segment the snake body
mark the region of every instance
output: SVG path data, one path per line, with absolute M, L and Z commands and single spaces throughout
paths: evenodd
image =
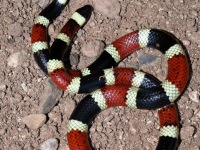
M 32 48 L 36 62 L 43 71 L 45 73 L 50 76 L 54 83 L 61 89 L 73 94 L 80 93 L 84 93 L 93 92 L 82 100 L 71 115 L 68 125 L 68 131 L 67 135 L 70 149 L 82 150 L 91 149 L 88 139 L 88 126 L 94 118 L 100 111 L 113 106 L 127 106 L 132 108 L 147 109 L 156 109 L 160 108 L 158 111 L 160 122 L 160 138 L 158 144 L 157 149 L 161 150 L 168 149 L 174 149 L 176 146 L 178 134 L 178 120 L 176 108 L 173 103 L 183 92 L 189 80 L 190 72 L 188 58 L 184 49 L 177 38 L 164 30 L 152 29 L 145 29 L 132 32 L 116 40 L 107 46 L 97 60 L 93 62 L 90 66 L 79 71 L 70 69 L 69 58 L 64 65 L 63 59 L 65 55 L 69 56 L 70 51 L 69 50 L 76 33 L 89 19 L 93 9 L 89 4 L 77 10 L 65 25 L 50 48 L 49 47 L 48 35 L 47 33 L 48 27 L 61 12 L 64 9 L 67 2 L 66 0 L 53 0 L 39 15 L 35 20 L 32 32 Z M 168 65 L 168 71 L 166 79 L 162 82 L 161 82 L 151 75 L 143 72 L 128 68 L 115 68 L 118 63 L 135 51 L 145 47 L 150 47 L 159 50 L 166 57 Z

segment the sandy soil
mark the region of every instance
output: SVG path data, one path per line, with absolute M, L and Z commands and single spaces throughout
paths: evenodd
M 65 138 L 66 130 L 66 124 L 74 108 L 84 95 L 70 95 L 66 92 L 63 94 L 49 82 L 49 78 L 44 75 L 37 66 L 34 60 L 30 42 L 31 29 L 33 24 L 33 20 L 44 7 L 49 4 L 49 0 L 23 0 L 12 1 L 0 0 L 0 57 L 1 61 L 0 74 L 0 150 L 36 150 L 40 149 L 43 142 L 51 138 L 57 139 L 59 150 L 69 149 Z M 94 6 L 94 12 L 86 26 L 79 32 L 73 46 L 71 57 L 72 67 L 80 69 L 88 65 L 96 59 L 103 49 L 104 45 L 109 43 L 131 31 L 146 28 L 157 28 L 166 30 L 172 33 L 181 40 L 187 49 L 190 56 L 193 73 L 192 79 L 188 88 L 185 93 L 177 102 L 180 114 L 180 122 L 181 124 L 179 150 L 200 150 L 200 105 L 199 96 L 200 82 L 199 78 L 200 68 L 200 1 L 198 0 L 142 0 L 111 0 L 108 2 L 105 0 L 71 0 L 66 8 L 50 28 L 49 32 L 53 40 L 63 25 L 74 11 L 85 4 L 90 4 Z M 118 107 L 105 110 L 95 119 L 91 129 L 91 136 L 94 147 L 101 150 L 150 150 L 155 149 L 159 135 L 158 131 L 159 127 L 156 111 L 132 110 L 128 108 Z M 158 52 L 152 49 L 145 49 L 133 54 L 121 63 L 120 66 L 137 68 L 151 73 L 162 80 L 165 78 L 167 69 L 166 62 L 163 56 Z M 35 129 L 24 124 L 29 114 L 39 114 L 39 119 L 32 122 L 42 121 Z M 57 105 L 51 110 L 55 103 Z

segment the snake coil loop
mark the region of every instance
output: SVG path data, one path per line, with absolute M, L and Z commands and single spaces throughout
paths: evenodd
M 101 111 L 109 107 L 116 106 L 127 106 L 131 108 L 146 109 L 158 109 L 158 114 L 160 121 L 160 137 L 156 150 L 170 150 L 176 148 L 178 133 L 178 126 L 179 122 L 176 108 L 173 103 L 183 92 L 189 80 L 190 71 L 189 68 L 189 59 L 178 39 L 169 33 L 163 30 L 153 29 L 145 29 L 132 32 L 116 40 L 106 47 L 98 59 L 89 66 L 79 71 L 70 69 L 69 55 L 70 53 L 69 49 L 77 31 L 85 25 L 91 15 L 93 8 L 89 5 L 80 8 L 75 12 L 64 26 L 50 48 L 49 47 L 48 35 L 47 32 L 49 24 L 51 24 L 55 18 L 59 16 L 61 12 L 65 7 L 67 0 L 53 0 L 39 15 L 34 22 L 31 41 L 35 60 L 43 72 L 51 77 L 54 83 L 61 89 L 73 94 L 80 93 L 91 93 L 80 102 L 71 115 L 67 128 L 67 136 L 70 149 L 75 150 L 87 150 L 92 148 L 88 139 L 88 126 L 97 114 Z M 126 68 L 115 68 L 118 63 L 135 51 L 145 47 L 150 47 L 159 50 L 166 57 L 168 65 L 168 71 L 166 79 L 162 82 L 151 75 L 137 70 Z M 66 57 L 67 55 L 65 63 L 63 63 L 65 55 Z

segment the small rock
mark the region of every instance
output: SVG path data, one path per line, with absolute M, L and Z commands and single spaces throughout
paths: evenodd
M 21 84 L 22 89 L 26 92 L 28 92 L 28 88 L 26 84 L 24 83 Z
M 189 93 L 189 98 L 193 101 L 197 103 L 199 103 L 199 95 L 198 91 L 193 91 Z
M 41 127 L 46 121 L 46 116 L 43 114 L 31 114 L 22 118 L 22 122 L 25 123 L 28 128 L 33 129 L 37 129 Z
M 184 40 L 182 41 L 185 46 L 189 46 L 191 42 L 188 40 Z
M 91 22 L 89 25 L 90 27 L 94 27 L 96 25 L 95 22 Z
M 48 31 L 49 35 L 54 35 L 55 31 L 55 27 L 52 23 L 51 25 L 50 23 Z
M 45 88 L 43 92 L 40 97 L 41 101 L 42 101 L 40 105 L 40 112 L 44 114 L 46 114 L 50 112 L 54 107 L 56 104 L 60 99 L 63 93 L 62 89 L 61 91 L 54 83 L 53 84 L 51 80 L 50 80 L 46 83 Z
M 20 23 L 16 22 L 14 23 L 10 25 L 9 24 L 8 33 L 9 35 L 16 36 L 18 37 L 22 35 L 23 29 L 22 25 Z
M 83 35 L 84 31 L 85 30 L 80 29 L 77 34 L 77 37 L 81 37 Z
M 6 89 L 6 85 L 0 85 L 0 91 L 5 91 Z
M 11 44 L 15 43 L 15 38 L 13 36 L 9 35 L 8 34 L 7 39 L 8 43 Z
M 134 126 L 130 124 L 129 127 L 130 132 L 134 134 L 136 134 L 137 130 Z
M 122 140 L 124 136 L 124 132 L 122 130 L 119 134 L 119 139 Z
M 198 16 L 198 12 L 195 10 L 191 10 L 190 13 L 191 15 Z
M 188 127 L 183 127 L 180 132 L 180 135 L 181 139 L 187 139 L 192 137 L 195 131 L 195 128 L 191 126 L 186 126 Z
M 143 53 L 139 56 L 139 62 L 140 66 L 148 64 L 155 62 L 158 58 L 157 56 L 147 54 Z
M 114 18 L 119 14 L 121 7 L 120 9 L 120 5 L 118 1 L 119 0 L 108 0 L 110 1 L 106 0 L 93 0 L 95 9 L 106 16 L 113 19 Z
M 100 125 L 97 126 L 97 131 L 100 132 L 103 130 L 103 127 Z
M 71 55 L 70 56 L 70 62 L 72 66 L 76 66 L 78 64 L 79 60 L 79 56 L 77 54 L 73 54 Z
M 57 150 L 58 148 L 58 140 L 53 138 L 51 139 L 49 139 L 45 141 L 41 144 L 41 150 Z
M 30 41 L 31 37 L 30 39 L 30 34 L 28 33 L 24 33 L 23 36 L 26 41 Z
M 8 66 L 13 67 L 17 67 L 19 65 L 20 55 L 21 55 L 20 52 L 16 52 L 14 53 L 13 53 L 8 57 L 7 62 Z

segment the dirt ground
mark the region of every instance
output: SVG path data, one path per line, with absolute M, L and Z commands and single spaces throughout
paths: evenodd
M 44 7 L 52 1 L 46 0 L 11 0 L 13 1 L 0 0 L 0 57 L 1 61 L 0 74 L 0 150 L 36 150 L 41 149 L 41 145 L 45 142 L 53 143 L 55 148 L 45 149 L 48 150 L 53 150 L 58 148 L 60 150 L 69 149 L 65 138 L 66 130 L 66 124 L 73 110 L 77 104 L 85 95 L 71 95 L 66 92 L 64 94 L 48 81 L 50 79 L 41 72 L 34 60 L 30 42 L 31 30 L 34 19 Z M 191 81 L 186 91 L 177 103 L 179 109 L 181 126 L 180 135 L 179 150 L 200 150 L 200 103 L 199 96 L 200 82 L 199 78 L 200 68 L 200 1 L 194 0 L 109 0 L 71 0 L 62 13 L 50 27 L 49 30 L 52 42 L 61 28 L 75 10 L 80 7 L 86 4 L 90 4 L 94 7 L 94 11 L 89 21 L 83 29 L 78 32 L 77 38 L 74 43 L 70 59 L 73 68 L 81 69 L 94 61 L 103 50 L 105 44 L 109 44 L 116 39 L 132 31 L 147 28 L 156 28 L 166 30 L 172 33 L 181 40 L 187 49 L 190 56 L 193 73 Z M 156 111 L 137 110 L 121 107 L 107 109 L 97 116 L 90 130 L 92 142 L 96 149 L 105 150 L 151 150 L 155 149 L 159 136 L 159 124 Z M 146 48 L 133 54 L 119 64 L 123 67 L 131 67 L 143 70 L 156 76 L 160 79 L 164 81 L 167 71 L 166 59 L 158 52 L 152 49 Z M 54 138 L 54 143 L 48 140 Z

